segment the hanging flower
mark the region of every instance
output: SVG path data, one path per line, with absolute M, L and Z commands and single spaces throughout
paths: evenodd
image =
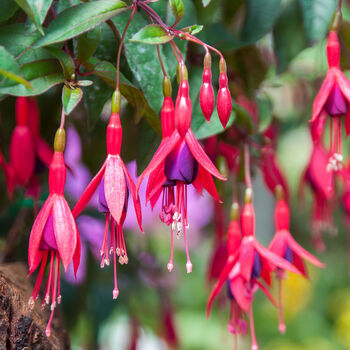
M 276 191 L 278 200 L 277 200 L 275 212 L 275 220 L 276 232 L 274 237 L 269 246 L 270 251 L 283 258 L 295 266 L 306 279 L 308 276 L 304 260 L 305 260 L 318 267 L 324 267 L 324 265 L 316 258 L 308 252 L 295 241 L 289 230 L 289 225 L 290 217 L 288 205 L 283 196 L 283 189 L 281 186 L 277 186 Z M 282 281 L 285 277 L 285 271 L 280 268 L 275 268 L 276 276 L 278 280 L 279 288 L 279 332 L 284 333 L 286 329 L 284 322 L 282 299 Z
M 112 112 L 107 129 L 106 142 L 107 140 L 107 158 L 98 173 L 91 181 L 73 209 L 73 214 L 75 218 L 80 214 L 98 188 L 99 200 L 99 211 L 105 213 L 106 217 L 104 237 L 101 249 L 101 269 L 105 264 L 109 265 L 109 254 L 113 255 L 114 269 L 114 281 L 113 298 L 115 299 L 119 296 L 119 291 L 117 283 L 117 255 L 120 264 L 128 264 L 128 259 L 124 236 L 122 227 L 126 216 L 129 196 L 129 190 L 133 199 L 136 216 L 141 230 L 143 232 L 141 224 L 142 217 L 140 204 L 135 187 L 135 185 L 120 155 L 122 139 L 122 130 L 119 113 L 121 96 L 119 90 L 115 90 L 112 99 Z M 110 242 L 108 242 L 108 236 L 109 224 L 111 228 Z
M 38 215 L 34 223 L 30 236 L 28 252 L 29 274 L 33 273 L 40 265 L 38 277 L 31 297 L 28 304 L 32 307 L 38 296 L 48 258 L 50 259 L 49 268 L 49 273 L 43 303 L 49 304 L 51 298 L 51 315 L 46 330 L 47 337 L 51 335 L 50 327 L 56 305 L 61 302 L 60 287 L 60 262 L 62 262 L 65 271 L 73 261 L 75 275 L 80 261 L 80 239 L 78 230 L 71 211 L 64 197 L 64 189 L 66 177 L 66 168 L 63 155 L 65 144 L 65 133 L 63 128 L 59 128 L 55 137 L 55 152 L 50 165 L 49 178 L 49 195 Z
M 327 171 L 332 172 L 336 172 L 341 169 L 343 157 L 342 154 L 342 120 L 344 115 L 345 130 L 347 135 L 350 133 L 350 117 L 349 112 L 350 90 L 350 83 L 341 70 L 339 65 L 340 57 L 340 48 L 337 31 L 341 15 L 339 11 L 337 11 L 331 30 L 328 36 L 327 47 L 328 71 L 319 92 L 314 101 L 311 121 L 312 135 L 316 143 L 319 139 L 326 122 L 327 116 L 330 116 L 330 154 Z
M 317 250 L 322 251 L 326 248 L 325 247 L 322 236 L 324 231 L 326 230 L 334 234 L 337 232 L 332 218 L 334 207 L 333 203 L 331 199 L 333 196 L 333 185 L 334 177 L 332 172 L 328 172 L 326 169 L 328 162 L 328 153 L 320 142 L 314 146 L 314 147 L 308 164 L 301 178 L 299 189 L 299 195 L 301 202 L 303 199 L 303 195 L 306 184 L 308 184 L 313 196 L 312 223 L 311 227 L 312 231 L 312 238 Z
M 137 191 L 145 177 L 158 169 L 163 169 L 166 181 L 157 183 L 152 182 L 150 191 L 157 192 L 162 185 L 170 186 L 167 196 L 164 199 L 169 212 L 164 212 L 167 216 L 167 223 L 171 225 L 172 232 L 171 257 L 167 267 L 170 272 L 173 268 L 173 236 L 175 232 L 178 237 L 184 235 L 185 246 L 187 258 L 186 269 L 189 274 L 192 270 L 192 265 L 189 255 L 187 237 L 188 222 L 187 217 L 187 186 L 197 181 L 197 186 L 201 188 L 205 188 L 213 197 L 219 200 L 212 175 L 222 180 L 225 180 L 205 153 L 196 139 L 190 127 L 191 123 L 191 115 L 192 111 L 186 67 L 182 64 L 180 68 L 181 81 L 175 106 L 175 128 L 170 137 L 164 139 L 149 164 L 139 178 L 137 185 Z

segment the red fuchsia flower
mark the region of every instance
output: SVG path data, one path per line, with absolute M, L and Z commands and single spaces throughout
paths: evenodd
M 32 307 L 38 296 L 48 258 L 50 258 L 49 276 L 47 281 L 43 303 L 49 304 L 51 299 L 51 315 L 46 330 L 47 337 L 51 335 L 50 327 L 56 305 L 61 302 L 60 287 L 60 262 L 66 270 L 72 261 L 76 274 L 80 260 L 80 238 L 78 230 L 71 211 L 64 197 L 64 189 L 66 177 L 66 168 L 63 155 L 65 144 L 65 131 L 61 127 L 57 132 L 55 138 L 55 152 L 50 165 L 49 176 L 49 195 L 38 215 L 31 230 L 28 252 L 29 274 L 33 273 L 40 265 L 38 277 L 28 304 Z
M 208 123 L 210 122 L 210 119 L 214 109 L 215 99 L 214 92 L 212 84 L 211 61 L 211 57 L 209 52 L 207 52 L 204 59 L 203 82 L 200 91 L 199 99 L 200 101 L 200 106 L 203 114 Z
M 119 296 L 119 291 L 117 283 L 117 255 L 120 264 L 128 264 L 128 258 L 122 227 L 127 213 L 129 190 L 133 199 L 135 211 L 141 231 L 143 232 L 141 224 L 142 219 L 140 203 L 137 194 L 134 183 L 120 155 L 122 139 L 122 130 L 119 113 L 121 96 L 119 90 L 115 90 L 112 99 L 112 112 L 107 129 L 106 142 L 107 140 L 107 158 L 98 173 L 91 181 L 73 209 L 74 218 L 78 216 L 86 206 L 99 186 L 99 210 L 106 214 L 105 232 L 101 252 L 101 269 L 105 264 L 109 265 L 109 255 L 112 254 L 114 262 L 114 281 L 113 298 L 115 299 Z M 108 243 L 108 229 L 111 221 L 111 228 L 110 243 Z
M 196 139 L 191 129 L 191 115 L 192 111 L 186 67 L 183 63 L 180 68 L 181 81 L 177 99 L 175 106 L 175 128 L 170 137 L 164 139 L 149 164 L 139 178 L 137 184 L 137 191 L 145 177 L 158 169 L 164 169 L 164 173 L 166 178 L 166 183 L 160 181 L 157 185 L 154 181 L 151 184 L 153 188 L 149 191 L 157 191 L 160 186 L 167 185 L 176 186 L 176 191 L 167 196 L 166 201 L 166 206 L 170 209 L 172 205 L 174 209 L 173 215 L 169 219 L 172 226 L 172 232 L 176 232 L 177 236 L 184 236 L 187 259 L 186 268 L 188 274 L 192 271 L 192 264 L 189 257 L 186 229 L 188 229 L 187 210 L 187 185 L 197 182 L 199 188 L 204 188 L 215 198 L 219 200 L 212 175 L 222 180 L 225 180 L 208 157 Z M 170 272 L 173 268 L 173 235 L 172 233 L 171 257 L 167 267 Z
M 314 147 L 309 161 L 307 167 L 302 175 L 299 187 L 299 194 L 300 200 L 303 200 L 304 191 L 306 184 L 308 184 L 313 196 L 312 221 L 312 238 L 316 248 L 319 251 L 324 251 L 325 247 L 322 236 L 324 230 L 326 230 L 334 234 L 336 233 L 336 226 L 334 225 L 332 216 L 333 214 L 334 206 L 331 200 L 333 196 L 333 185 L 334 177 L 332 172 L 327 172 L 326 169 L 328 163 L 329 155 L 320 142 L 314 146 Z
M 350 90 L 350 83 L 341 70 L 339 65 L 340 57 L 340 47 L 336 28 L 332 28 L 329 34 L 327 44 L 327 56 L 329 68 L 319 92 L 314 101 L 311 121 L 312 134 L 316 143 L 319 139 L 326 122 L 327 116 L 331 117 L 330 122 L 330 156 L 327 171 L 332 172 L 337 172 L 342 166 L 342 162 L 343 158 L 342 153 L 342 117 L 345 116 L 344 121 L 347 136 L 350 132 L 350 116 L 349 112 Z M 336 22 L 340 19 L 336 17 Z
M 26 186 L 33 174 L 35 165 L 35 149 L 32 135 L 29 127 L 28 112 L 28 103 L 26 97 L 19 97 L 16 102 L 16 126 L 11 136 L 10 149 L 10 164 L 13 169 L 16 182 L 23 186 Z
M 295 241 L 289 230 L 290 215 L 288 205 L 284 198 L 282 186 L 278 185 L 276 191 L 278 200 L 277 201 L 275 211 L 275 222 L 276 232 L 274 237 L 269 246 L 270 251 L 283 258 L 295 266 L 305 278 L 309 277 L 308 276 L 304 260 L 318 267 L 322 267 L 326 266 L 323 264 L 316 258 L 308 252 Z M 278 280 L 279 288 L 279 331 L 284 334 L 286 328 L 283 315 L 282 292 L 282 281 L 285 277 L 285 271 L 280 268 L 275 268 L 276 276 Z
M 231 95 L 230 91 L 228 87 L 228 81 L 226 68 L 226 64 L 225 60 L 221 57 L 220 64 L 219 87 L 217 99 L 217 110 L 219 118 L 224 128 L 226 128 L 227 123 L 231 115 L 232 111 L 232 102 Z
M 34 98 L 18 97 L 16 101 L 16 126 L 11 138 L 10 149 L 10 163 L 6 164 L 5 160 L 0 161 L 0 164 L 4 172 L 7 185 L 9 198 L 12 199 L 13 190 L 16 185 L 27 186 L 26 196 L 33 196 L 36 200 L 39 196 L 40 186 L 36 175 L 46 167 L 49 167 L 53 154 L 51 147 L 41 138 L 39 131 L 39 111 L 37 103 Z
M 228 245 L 228 258 L 225 266 L 221 273 L 217 282 L 212 291 L 207 303 L 207 316 L 209 316 L 212 304 L 214 300 L 219 294 L 225 282 L 227 286 L 227 293 L 230 300 L 231 306 L 229 326 L 229 331 L 235 335 L 235 345 L 237 342 L 237 334 L 246 334 L 247 324 L 244 318 L 245 313 L 249 313 L 252 342 L 252 350 L 257 350 L 258 348 L 256 340 L 253 319 L 252 303 L 255 292 L 260 288 L 267 296 L 273 304 L 276 304 L 268 289 L 259 280 L 265 269 L 265 275 L 269 274 L 269 270 L 268 261 L 275 258 L 274 254 L 270 253 L 267 249 L 263 248 L 267 251 L 268 260 L 261 255 L 261 248 L 259 253 L 255 250 L 251 250 L 246 243 L 248 238 L 252 242 L 254 237 L 250 234 L 242 239 L 240 227 L 238 219 L 239 215 L 238 205 L 234 204 L 232 208 L 232 220 L 229 227 L 227 243 Z M 255 213 L 251 211 L 252 206 L 248 208 L 246 204 L 241 217 L 241 224 L 243 232 L 254 230 L 254 222 L 252 222 Z M 283 260 L 277 257 L 278 261 L 283 264 Z M 247 268 L 247 271 L 242 271 Z

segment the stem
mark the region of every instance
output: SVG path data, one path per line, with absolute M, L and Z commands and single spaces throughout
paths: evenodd
M 174 46 L 176 46 L 173 40 L 171 40 L 170 43 L 172 49 L 174 53 L 175 57 L 178 62 L 178 63 L 183 62 L 183 60 L 181 61 Z
M 117 58 L 117 62 L 116 69 L 117 70 L 116 75 L 116 90 L 119 90 L 120 80 L 120 64 L 121 52 L 123 45 L 126 33 L 128 28 L 135 13 L 138 7 L 134 6 L 132 12 L 126 25 L 120 41 Z
M 338 5 L 338 9 L 341 13 L 342 4 L 342 0 L 339 0 Z
M 246 186 L 249 188 L 252 188 L 252 183 L 250 171 L 250 157 L 249 146 L 246 142 L 244 145 L 244 174 Z
M 65 115 L 64 108 L 62 105 L 61 120 L 60 125 L 60 129 L 63 129 L 64 128 L 65 120 Z
M 160 64 L 164 77 L 166 77 L 167 76 L 166 71 L 164 66 L 163 61 L 161 57 L 161 55 L 159 45 L 156 45 L 157 51 L 158 56 Z

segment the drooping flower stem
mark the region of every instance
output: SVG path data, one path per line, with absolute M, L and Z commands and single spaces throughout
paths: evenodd
M 246 142 L 244 145 L 244 174 L 246 186 L 249 188 L 252 188 L 252 183 L 250 169 L 250 153 L 249 146 Z
M 163 61 L 161 57 L 161 55 L 159 45 L 156 45 L 157 51 L 158 56 L 160 64 L 164 77 L 167 77 L 166 71 L 164 66 Z
M 116 90 L 119 90 L 120 82 L 120 65 L 121 51 L 123 46 L 126 33 L 129 26 L 138 7 L 133 5 L 133 9 L 130 16 L 128 21 L 125 27 L 120 41 L 117 55 L 116 72 Z

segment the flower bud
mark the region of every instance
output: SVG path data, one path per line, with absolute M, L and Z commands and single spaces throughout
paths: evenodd
M 226 71 L 226 66 L 225 61 L 221 58 L 220 63 L 219 89 L 217 100 L 217 109 L 220 121 L 225 129 L 227 124 L 227 123 L 231 115 L 232 109 L 232 105 L 231 94 L 228 88 L 228 81 Z
M 327 45 L 327 58 L 329 67 L 339 67 L 340 55 L 340 46 L 338 38 L 338 35 L 336 31 L 330 31 L 328 36 Z
M 203 78 L 203 82 L 200 91 L 199 99 L 202 112 L 208 123 L 213 112 L 215 100 L 214 93 L 211 80 L 212 76 L 211 71 L 211 57 L 208 52 L 205 56 L 204 63 Z
M 254 236 L 255 232 L 255 215 L 254 208 L 252 204 L 252 197 L 253 193 L 251 188 L 247 188 L 245 192 L 245 204 L 242 211 L 241 216 L 241 223 L 242 235 L 245 236 Z

